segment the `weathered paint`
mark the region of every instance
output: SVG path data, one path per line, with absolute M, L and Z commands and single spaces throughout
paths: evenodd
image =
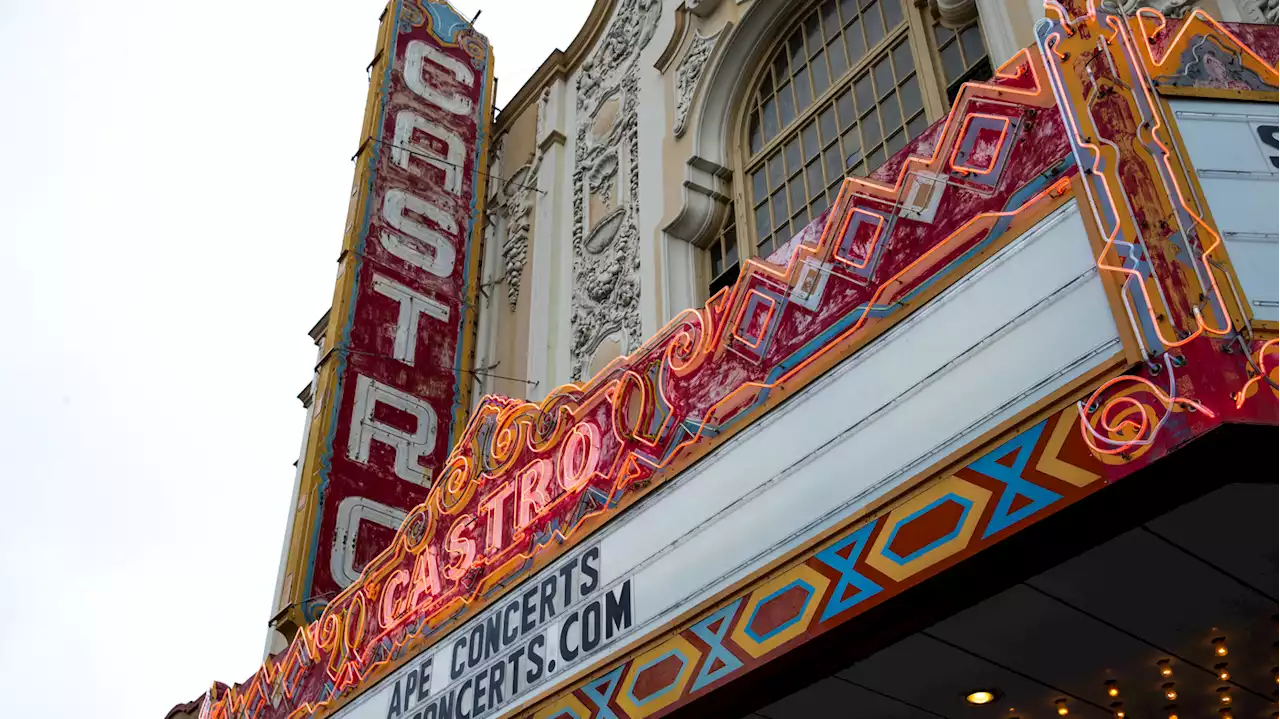
M 1154 99 L 1143 89 L 1158 70 L 1183 71 L 1198 58 L 1185 49 L 1211 41 L 1235 61 L 1238 73 L 1198 73 L 1186 87 L 1209 97 L 1256 92 L 1275 102 L 1276 69 L 1261 60 L 1274 49 L 1274 32 L 1259 53 L 1244 44 L 1256 33 L 1234 36 L 1199 11 L 1182 25 L 1186 30 L 1160 54 L 1136 51 L 1133 36 L 1162 26 L 1142 16 L 1128 23 L 1103 11 L 1073 18 L 1058 6 L 1058 18 L 1038 26 L 1045 67 L 1051 75 L 1074 158 L 1086 170 L 1078 194 L 1095 208 L 1100 269 L 1111 270 L 1133 332 L 1148 359 L 1062 407 L 1063 401 L 1029 414 L 870 517 L 859 518 L 797 559 L 762 572 L 762 578 L 704 611 L 671 632 L 596 670 L 591 677 L 531 710 L 536 717 L 555 717 L 569 709 L 575 717 L 657 717 L 707 694 L 1003 538 L 1118 480 L 1225 423 L 1277 424 L 1277 342 L 1272 331 L 1251 329 L 1233 301 L 1238 289 L 1211 222 L 1197 214 L 1184 168 L 1158 117 Z M 646 656 L 660 655 L 672 643 L 695 648 L 684 670 L 659 687 L 644 687 L 645 696 L 663 696 L 660 703 L 635 701 Z M 761 623 L 762 608 L 780 603 L 779 588 L 799 584 L 810 588 L 805 598 Z M 907 152 L 932 152 L 933 133 L 927 132 L 892 162 L 901 163 Z M 899 530 L 909 525 L 924 537 L 907 547 Z M 946 511 L 968 506 L 959 520 Z M 1135 266 L 1125 267 L 1123 258 L 1137 258 Z M 1009 511 L 1016 496 L 1023 509 Z M 1260 82 L 1241 81 L 1250 73 Z
M 308 440 L 281 601 L 309 622 L 392 541 L 404 515 L 425 500 L 431 479 L 442 466 L 467 416 L 477 271 L 493 88 L 492 53 L 487 41 L 446 3 L 399 0 L 389 5 L 371 79 L 370 98 L 332 312 L 317 381 L 317 417 Z
M 253 717 L 297 717 L 328 713 L 496 597 L 518 577 L 527 577 L 604 522 L 877 336 L 1072 196 L 1082 205 L 1097 202 L 1096 176 L 1105 171 L 1114 186 L 1150 199 L 1162 190 L 1120 181 L 1113 173 L 1125 163 L 1177 162 L 1165 150 L 1134 142 L 1121 162 L 1101 167 L 1078 139 L 1072 112 L 1089 107 L 1089 94 L 1063 79 L 1062 64 L 1034 49 L 1020 53 L 990 83 L 966 85 L 951 114 L 898 155 L 873 180 L 848 179 L 815 244 L 798 240 L 786 266 L 751 260 L 733 287 L 680 316 L 631 356 L 617 359 L 586 384 L 561 387 L 540 404 L 485 398 L 428 497 L 356 583 L 335 599 L 279 660 L 270 660 L 245 687 L 210 702 L 212 716 L 230 716 L 248 706 Z M 1056 498 L 1084 496 L 1094 484 L 1081 474 L 1119 479 L 1224 421 L 1275 422 L 1275 395 L 1250 376 L 1252 359 L 1274 374 L 1274 347 L 1266 338 L 1227 336 L 1239 327 L 1223 328 L 1202 317 L 1185 289 L 1161 295 L 1168 316 L 1155 316 L 1146 349 L 1151 360 L 1105 382 L 1078 403 L 1039 410 L 969 453 L 980 462 L 996 442 L 1016 441 L 1032 422 L 1059 448 L 1062 464 L 1037 465 L 1037 471 L 1064 483 L 1051 490 Z M 519 531 L 494 520 L 492 497 L 535 496 L 540 513 Z M 975 551 L 1038 517 L 1009 508 L 999 523 L 989 514 Z M 456 570 L 402 601 L 404 576 L 417 581 L 433 552 L 442 549 L 441 565 Z M 1115 260 L 1115 212 L 1096 219 L 1100 268 Z M 1149 262 L 1138 271 L 1140 282 L 1162 291 L 1186 270 Z M 1099 19 L 1072 20 L 1079 32 L 1066 37 L 1119 53 L 1122 43 L 1095 45 Z M 925 546 L 908 548 L 886 535 L 883 548 L 908 563 Z M 762 661 L 805 637 L 791 634 L 751 658 Z M 991 494 L 1018 483 L 1007 477 L 1003 488 L 970 474 L 968 482 Z M 933 572 L 966 555 L 958 550 L 920 567 Z M 1181 239 L 1166 231 L 1149 239 L 1162 252 Z M 662 707 L 625 709 L 629 716 L 655 715 L 676 705 L 665 701 Z M 544 486 L 537 467 L 559 468 Z M 1238 46 L 1236 37 L 1209 26 L 1223 42 Z M 1239 341 L 1250 348 L 1249 354 L 1223 351 Z M 1221 292 L 1234 292 L 1229 274 L 1219 279 Z M 1136 338 L 1151 327 L 1120 325 Z M 1123 277 L 1111 280 L 1119 297 Z

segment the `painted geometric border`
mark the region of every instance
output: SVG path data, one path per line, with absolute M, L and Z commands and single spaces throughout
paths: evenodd
M 719 603 L 645 653 L 603 669 L 603 677 L 565 690 L 560 696 L 535 711 L 537 719 L 565 716 L 565 706 L 586 706 L 590 713 L 582 719 L 634 719 L 656 715 L 652 707 L 634 707 L 625 700 L 597 703 L 598 694 L 583 689 L 611 677 L 632 676 L 678 648 L 702 660 L 683 664 L 680 672 L 669 672 L 669 687 L 648 688 L 651 696 L 661 693 L 661 706 L 668 710 L 700 696 L 874 606 L 1105 485 L 1102 478 L 1117 472 L 1091 452 L 1081 433 L 1077 407 L 1073 404 L 1009 438 L 954 472 L 939 477 L 802 556 L 764 581 Z

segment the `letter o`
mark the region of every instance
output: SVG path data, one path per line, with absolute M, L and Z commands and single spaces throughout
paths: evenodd
M 353 597 L 350 603 L 344 611 L 343 630 L 342 636 L 347 650 L 354 650 L 363 636 L 365 628 L 367 608 L 364 591 L 359 591 Z
M 600 431 L 591 423 L 584 422 L 572 427 L 561 446 L 559 460 L 559 483 L 566 492 L 575 492 L 586 486 L 595 474 L 599 463 L 601 439 Z

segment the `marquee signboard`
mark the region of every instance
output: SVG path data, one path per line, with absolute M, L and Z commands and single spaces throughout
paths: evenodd
M 445 3 L 404 0 L 389 5 L 373 73 L 364 141 L 357 156 L 357 174 L 326 346 L 332 348 L 317 371 L 316 420 L 312 422 L 281 602 L 301 608 L 305 620 L 357 578 L 366 564 L 390 543 L 406 514 L 425 500 L 433 476 L 442 468 L 468 405 L 476 266 L 478 260 L 493 90 L 492 53 L 485 39 Z
M 605 586 L 601 580 L 602 558 L 600 545 L 577 552 L 544 572 L 545 576 L 513 593 L 451 634 L 448 641 L 437 644 L 370 689 L 340 713 L 344 719 L 480 719 L 494 714 L 585 664 L 615 645 L 634 628 L 634 591 L 630 577 Z
M 1275 331 L 1256 322 L 1220 239 L 1165 124 L 1162 99 L 1147 92 L 1150 76 L 1223 87 L 1222 75 L 1197 76 L 1179 65 L 1176 53 L 1201 37 L 1212 37 L 1238 66 L 1228 82 L 1262 82 L 1255 100 L 1275 99 L 1275 48 L 1263 59 L 1199 10 L 1179 28 L 1099 13 L 1075 19 L 1054 2 L 1035 47 L 1019 52 L 986 83 L 966 83 L 951 112 L 869 178 L 849 178 L 820 229 L 801 239 L 784 265 L 750 260 L 733 286 L 677 317 L 633 354 L 616 360 L 587 382 L 560 387 L 539 404 L 486 396 L 437 472 L 424 501 L 410 510 L 392 540 L 289 646 L 244 684 L 205 702 L 208 719 L 326 716 L 442 717 L 450 701 L 456 717 L 510 709 L 582 665 L 570 663 L 614 640 L 625 645 L 685 605 L 653 611 L 657 594 L 693 596 L 642 578 L 638 561 L 612 560 L 636 542 L 645 506 L 601 526 L 702 458 L 696 471 L 745 453 L 741 446 L 707 454 L 800 390 L 857 363 L 843 361 L 883 337 L 868 353 L 884 352 L 894 333 L 921 326 L 944 293 L 976 284 L 990 291 L 1038 284 L 1024 265 L 1045 222 L 1069 212 L 1081 231 L 1055 230 L 1049 247 L 1071 247 L 1085 268 L 1062 286 L 1064 295 L 1087 284 L 1096 291 L 1097 305 L 1107 326 L 1102 346 L 1110 359 L 1060 389 L 1058 406 L 1023 411 L 1022 420 L 986 437 L 991 444 L 935 479 L 960 498 L 950 504 L 988 507 L 963 514 L 965 547 L 941 539 L 924 549 L 905 547 L 879 524 L 805 570 L 811 597 L 836 606 L 779 628 L 748 622 L 731 640 L 748 654 L 710 652 L 721 664 L 697 664 L 705 646 L 726 647 L 740 604 L 682 640 L 672 678 L 687 684 L 653 706 L 630 679 L 664 657 L 662 646 L 643 651 L 573 691 L 573 702 L 604 702 L 592 716 L 651 716 L 803 639 L 808 628 L 854 606 L 829 587 L 884 594 L 1019 529 L 1022 524 L 1128 473 L 1224 421 L 1275 423 Z M 414 451 L 408 427 L 396 436 L 376 410 L 367 410 L 358 441 L 337 422 L 340 449 L 358 455 L 367 435 L 392 472 Z M 906 522 L 944 501 L 919 507 L 923 494 L 907 494 L 890 514 Z M 396 396 L 351 376 L 366 398 L 407 412 Z M 672 562 L 664 584 L 679 585 L 697 573 Z M 916 356 L 940 345 L 943 332 L 932 324 L 929 341 L 911 344 Z M 1067 333 L 1071 317 L 1035 342 L 1038 348 Z M 861 411 L 871 399 L 850 396 L 842 412 Z M 933 429 L 903 425 L 897 436 L 916 438 Z M 994 335 L 956 339 L 981 350 Z M 678 483 L 648 501 L 659 504 L 682 489 Z M 404 258 L 387 250 L 378 267 Z M 707 507 L 667 507 L 691 516 Z M 787 588 L 769 587 L 756 605 Z M 376 207 L 409 207 L 389 198 Z M 989 317 L 947 325 L 978 326 Z M 860 560 L 880 572 L 866 578 Z M 792 403 L 775 414 L 782 425 Z M 864 549 L 882 558 L 858 560 Z M 718 520 L 698 514 L 703 528 Z

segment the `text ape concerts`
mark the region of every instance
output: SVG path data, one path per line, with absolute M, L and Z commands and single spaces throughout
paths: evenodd
M 577 665 L 630 630 L 633 623 L 632 581 L 629 577 L 602 592 L 600 577 L 600 548 L 596 544 L 548 571 L 500 604 L 476 618 L 403 670 L 381 694 L 387 697 L 385 714 L 375 715 L 391 719 L 478 719 L 500 708 Z

